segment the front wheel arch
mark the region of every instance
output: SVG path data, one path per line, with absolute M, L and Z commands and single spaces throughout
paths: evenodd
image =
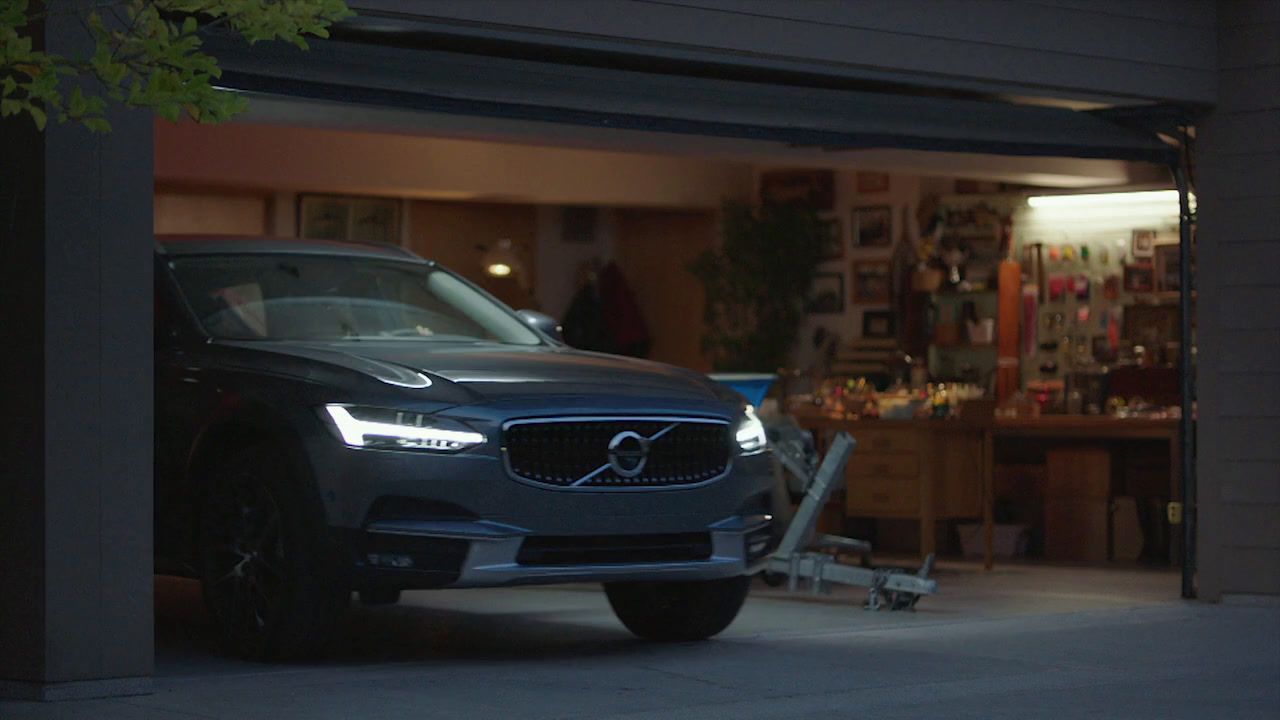
M 201 503 L 220 460 L 232 453 L 252 448 L 267 448 L 283 461 L 290 481 L 301 488 L 299 495 L 309 508 L 316 522 L 323 526 L 325 517 L 323 503 L 314 482 L 315 474 L 302 440 L 285 418 L 267 408 L 249 407 L 239 412 L 221 417 L 200 432 L 189 456 L 185 475 L 187 496 L 190 500 L 188 532 L 184 556 L 192 569 L 196 568 L 197 537 Z

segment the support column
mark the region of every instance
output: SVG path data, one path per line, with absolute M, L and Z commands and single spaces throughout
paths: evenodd
M 152 538 L 152 121 L 148 113 L 111 111 L 112 134 L 94 135 L 76 125 L 51 125 L 41 134 L 25 116 L 0 120 L 0 359 L 0 499 L 0 697 L 47 700 L 149 692 L 153 661 Z M 54 20 L 40 33 L 48 50 L 73 56 L 83 49 L 85 37 L 75 20 Z
M 1195 175 L 1197 197 L 1196 286 L 1199 407 L 1197 425 L 1198 540 L 1199 598 L 1214 602 L 1233 595 L 1280 595 L 1280 443 L 1280 372 L 1276 352 L 1280 345 L 1280 285 L 1275 268 L 1280 265 L 1280 4 L 1263 0 L 1225 1 L 1218 2 L 1218 103 L 1198 129 Z

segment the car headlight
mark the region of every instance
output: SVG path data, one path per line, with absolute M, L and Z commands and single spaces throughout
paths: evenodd
M 456 421 L 410 411 L 335 404 L 328 404 L 323 407 L 340 439 L 350 447 L 396 450 L 421 450 L 441 452 L 454 452 L 484 444 L 485 436 Z
M 747 404 L 744 409 L 745 418 L 738 426 L 736 432 L 736 439 L 743 455 L 749 455 L 763 452 L 767 446 L 767 438 L 764 427 L 755 413 L 753 406 Z

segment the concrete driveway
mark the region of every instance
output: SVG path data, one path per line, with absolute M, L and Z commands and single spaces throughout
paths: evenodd
M 941 567 L 942 595 L 925 599 L 914 613 L 865 612 L 858 607 L 860 595 L 847 591 L 817 597 L 758 587 L 736 624 L 712 642 L 658 646 L 633 640 L 613 618 L 599 588 L 588 586 L 410 593 L 398 607 L 356 608 L 331 658 L 321 663 L 267 666 L 211 655 L 196 587 L 183 581 L 160 579 L 157 584 L 157 672 L 154 695 L 48 704 L 0 703 L 0 718 L 351 718 L 539 718 L 1018 718 L 1280 718 L 1280 607 L 1215 606 L 1177 601 L 1177 576 L 1167 572 L 1008 566 L 987 574 L 970 565 Z

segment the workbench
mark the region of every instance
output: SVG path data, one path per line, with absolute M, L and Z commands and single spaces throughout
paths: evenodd
M 813 432 L 821 450 L 824 437 L 841 430 L 850 433 L 859 444 L 846 470 L 846 483 L 842 509 L 844 517 L 915 519 L 919 521 L 921 558 L 937 551 L 936 523 L 940 519 L 981 519 L 984 526 L 986 565 L 991 566 L 992 501 L 991 494 L 992 441 L 991 424 L 955 419 L 867 420 L 843 420 L 815 413 L 796 415 L 797 423 Z
M 1117 418 L 1106 416 L 1042 416 L 1038 418 L 971 420 L 957 418 L 896 420 L 835 418 L 815 411 L 794 413 L 798 424 L 813 432 L 820 449 L 824 438 L 841 430 L 849 432 L 859 444 L 846 470 L 845 494 L 837 510 L 843 518 L 912 519 L 919 521 L 919 549 L 921 558 L 937 550 L 936 521 L 950 519 L 979 519 L 983 526 L 985 566 L 992 567 L 995 465 L 998 449 L 1024 445 L 1028 440 L 1054 448 L 1078 446 L 1085 441 L 1108 449 L 1118 443 L 1134 440 L 1158 440 L 1167 444 L 1170 471 L 1169 498 L 1179 501 L 1181 464 L 1178 419 Z M 1178 533 L 1169 533 L 1172 555 L 1180 553 Z M 1106 544 L 1105 525 L 1101 542 Z
M 1015 450 L 1025 451 L 1031 446 L 1040 446 L 1050 455 L 1046 494 L 1062 493 L 1062 482 L 1053 475 L 1062 475 L 1061 462 L 1053 462 L 1053 455 L 1080 451 L 1086 459 L 1090 451 L 1105 453 L 1108 460 L 1114 455 L 1132 453 L 1139 442 L 1152 441 L 1163 446 L 1168 465 L 1167 478 L 1162 484 L 1164 497 L 1175 503 L 1181 502 L 1181 486 L 1182 466 L 1180 420 L 1175 418 L 1118 418 L 1109 416 L 1059 415 L 1046 415 L 1033 419 L 1000 419 L 996 421 L 994 431 L 997 460 Z M 1169 562 L 1178 562 L 1182 552 L 1182 538 L 1176 526 L 1166 524 Z M 1101 492 L 1103 504 L 1109 503 L 1115 488 L 1100 485 L 1094 492 Z M 1086 520 L 1068 510 L 1066 517 L 1057 517 L 1057 525 Z M 1046 518 L 1046 540 L 1051 539 L 1056 513 L 1049 512 Z M 1089 473 L 1086 460 L 1073 469 L 1078 474 Z M 1072 492 L 1080 492 L 1081 484 L 1071 483 Z M 1093 556 L 1067 559 L 1098 560 L 1096 552 Z M 1051 556 L 1055 554 L 1051 549 L 1047 554 Z

